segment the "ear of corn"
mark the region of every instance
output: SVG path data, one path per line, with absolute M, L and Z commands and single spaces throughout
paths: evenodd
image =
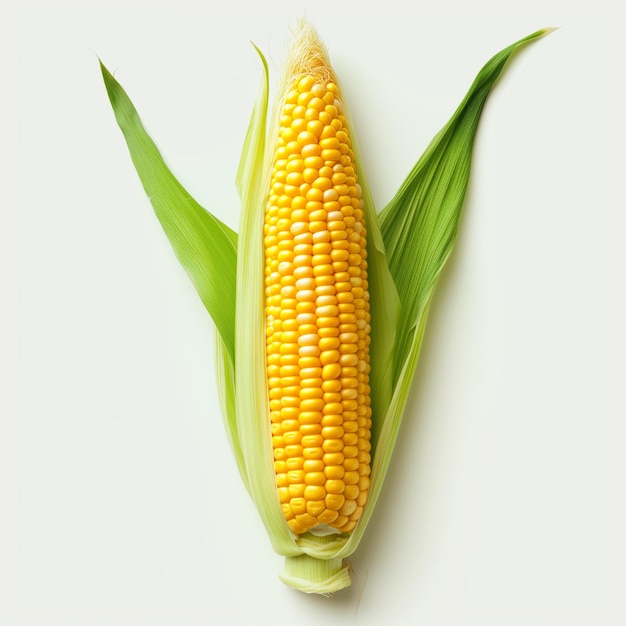
M 303 25 L 291 50 L 274 117 L 268 132 L 268 69 L 262 54 L 263 76 L 236 178 L 242 206 L 239 236 L 192 200 L 167 168 L 124 91 L 103 65 L 102 70 L 109 97 L 138 173 L 174 250 L 190 275 L 217 327 L 217 373 L 226 428 L 242 479 L 259 512 L 275 550 L 287 558 L 281 580 L 304 592 L 331 593 L 350 584 L 348 557 L 357 548 L 376 504 L 391 458 L 418 358 L 434 287 L 453 246 L 469 176 L 472 145 L 485 100 L 513 52 L 549 31 L 539 31 L 503 50 L 485 65 L 451 120 L 435 138 L 387 207 L 376 215 L 344 98 L 324 49 L 310 26 Z
M 283 512 L 293 533 L 298 536 L 323 526 L 325 531 L 349 532 L 355 527 L 367 498 L 370 471 L 371 407 L 369 377 L 370 319 L 365 220 L 350 135 L 335 78 L 316 40 L 301 45 L 307 54 L 296 56 L 302 65 L 291 68 L 292 81 L 279 114 L 278 142 L 275 149 L 264 224 L 265 304 L 269 404 L 276 483 Z

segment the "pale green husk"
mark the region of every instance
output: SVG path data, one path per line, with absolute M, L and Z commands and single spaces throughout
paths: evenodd
M 263 217 L 269 180 L 268 153 L 274 148 L 268 128 L 269 77 L 267 63 L 259 51 L 263 69 L 259 95 L 252 114 L 236 179 L 241 201 L 239 235 L 197 204 L 176 180 L 143 127 L 135 109 L 124 90 L 104 66 L 100 65 L 109 97 L 138 174 L 178 258 L 188 272 L 217 328 L 216 369 L 226 429 L 242 479 L 258 510 L 274 549 L 287 558 L 281 580 L 306 593 L 330 594 L 350 584 L 350 566 L 345 559 L 355 551 L 367 527 L 387 473 L 419 355 L 431 301 L 441 271 L 452 250 L 469 178 L 472 148 L 483 105 L 514 51 L 550 32 L 545 28 L 530 35 L 499 52 L 483 67 L 457 111 L 430 144 L 389 204 L 377 216 L 352 127 L 352 135 L 368 230 L 368 267 L 372 329 L 370 352 L 373 419 L 371 486 L 362 518 L 351 534 L 318 536 L 310 532 L 298 537 L 292 534 L 283 516 L 275 487 L 265 367 L 263 260 Z M 320 45 L 312 27 L 302 24 L 291 53 L 296 55 L 309 45 Z

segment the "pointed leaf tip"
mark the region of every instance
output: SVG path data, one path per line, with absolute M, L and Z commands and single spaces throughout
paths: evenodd
M 175 177 L 164 161 L 157 147 L 146 131 L 132 102 L 124 90 L 104 64 L 100 61 L 101 70 L 106 89 L 118 124 L 125 138 L 132 160 L 145 191 L 177 257 L 189 275 L 204 304 L 211 315 L 222 338 L 230 358 L 234 363 L 235 325 L 235 291 L 237 255 L 236 251 L 237 237 L 235 232 L 199 205 Z

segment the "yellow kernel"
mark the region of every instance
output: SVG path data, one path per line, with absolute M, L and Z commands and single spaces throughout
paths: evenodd
M 290 445 L 285 447 L 285 453 L 287 457 L 297 457 L 303 455 L 303 447 L 300 445 Z
M 324 472 L 311 472 L 306 474 L 304 480 L 307 485 L 324 485 L 326 481 L 326 476 Z
M 363 492 L 356 498 L 357 507 L 350 517 L 350 520 L 355 523 L 361 518 L 363 511 L 364 506 L 367 500 L 368 492 Z
M 322 149 L 322 154 L 325 149 L 339 149 L 340 141 L 334 136 L 320 139 L 319 144 Z
M 333 120 L 333 118 L 331 114 L 325 110 L 321 110 L 323 111 L 320 111 L 318 117 L 321 122 L 326 126 L 329 126 Z
M 323 442 L 323 438 L 321 434 L 317 434 L 313 435 L 307 435 L 302 437 L 301 444 L 306 448 L 317 447 L 321 446 Z M 311 471 L 310 469 L 306 471 Z
M 284 110 L 287 115 L 287 111 L 292 111 L 300 93 L 296 90 L 291 90 L 287 95 L 285 99 L 285 103 Z
M 325 498 L 326 507 L 331 510 L 338 511 L 344 505 L 345 499 L 343 495 L 334 493 L 332 494 L 328 493 Z
M 329 509 L 327 509 L 317 516 L 318 521 L 322 524 L 332 524 L 336 520 L 339 515 L 337 511 L 333 511 Z
M 321 175 L 321 172 L 320 175 L 312 184 L 312 187 L 323 191 L 332 188 L 332 182 L 330 178 Z M 321 157 L 325 160 L 328 160 L 323 153 Z M 324 197 L 322 193 L 320 200 L 321 202 Z
M 290 127 L 284 127 L 280 129 L 279 134 L 280 138 L 286 143 L 290 142 L 295 140 L 297 136 L 296 132 Z
M 300 146 L 304 146 L 313 144 L 317 144 L 317 136 L 308 130 L 304 130 L 297 135 L 297 141 Z M 322 153 L 322 158 L 324 158 L 323 155 L 323 150 Z
M 319 329 L 319 333 L 322 334 L 323 329 L 327 330 L 329 335 L 332 336 L 332 332 L 334 332 L 339 324 L 339 320 L 335 317 L 319 317 L 317 321 L 317 325 Z
M 339 308 L 335 305 L 326 305 L 324 306 L 318 306 L 316 311 L 318 316 L 323 317 L 333 317 L 339 315 Z
M 320 364 L 325 365 L 335 363 L 339 361 L 339 350 L 323 350 L 320 355 Z M 322 349 L 321 345 L 320 347 L 321 351 Z
M 300 356 L 298 362 L 299 367 L 302 369 L 315 368 L 319 368 L 321 365 L 318 357 L 314 356 Z M 315 389 L 307 390 L 309 389 L 302 389 L 300 392 L 300 396 L 305 398 L 305 394 L 309 391 L 315 392 Z M 318 397 L 313 395 L 312 395 L 307 397 Z
M 300 371 L 297 365 L 288 365 L 280 367 L 280 376 L 284 378 L 285 377 L 298 376 Z M 284 335 L 285 336 L 291 333 L 283 333 L 283 339 L 285 339 Z
M 300 421 L 303 426 L 310 425 L 316 425 L 321 423 L 323 417 L 321 411 L 311 411 L 307 412 L 300 412 Z M 307 456 L 306 451 L 306 447 L 304 453 L 305 458 L 319 458 L 317 457 L 311 457 Z
M 341 158 L 341 152 L 336 149 L 322 149 L 321 153 L 321 157 L 327 162 L 338 162 Z M 293 142 L 290 142 L 289 146 Z
M 344 434 L 344 429 L 340 426 L 328 426 L 323 428 L 322 429 L 322 436 L 327 440 L 332 440 L 341 439 Z M 333 412 L 329 414 L 334 414 Z
M 297 221 L 291 225 L 290 230 L 293 236 L 304 232 L 308 232 L 308 223 L 305 221 Z
M 358 435 L 355 433 L 348 433 L 344 434 L 343 439 L 344 445 L 349 446 L 356 445 L 358 442 Z
M 348 388 L 357 387 L 358 383 L 357 378 L 353 377 L 342 377 L 341 380 L 343 388 Z M 356 346 L 342 345 L 339 350 L 343 352 L 343 348 L 356 348 Z
M 321 433 L 321 428 L 322 428 L 320 423 L 316 423 L 308 424 L 301 423 L 300 432 L 305 436 L 309 436 Z
M 303 335 L 298 338 L 298 345 L 302 346 L 306 346 L 317 345 L 319 341 L 319 338 L 317 334 L 310 334 L 306 335 Z M 301 373 L 297 371 L 296 373 Z
M 359 466 L 359 462 L 357 458 L 346 458 L 343 462 L 343 467 L 344 467 L 346 471 L 352 471 L 357 470 Z
M 298 185 L 303 184 L 304 180 L 301 172 L 295 171 L 287 173 L 286 182 L 289 185 Z
M 360 491 L 358 485 L 347 485 L 343 493 L 347 500 L 355 500 L 359 497 Z
M 347 486 L 348 485 L 355 485 L 359 483 L 359 481 L 360 477 L 358 472 L 356 471 L 347 471 L 344 476 L 344 480 Z
M 323 427 L 332 426 L 337 426 L 342 425 L 344 419 L 342 413 L 326 413 L 322 412 L 324 413 L 321 423 Z
M 313 88 L 311 91 L 312 97 L 308 104 L 309 107 L 318 111 L 324 111 L 326 104 L 322 98 L 326 94 L 325 90 L 320 95 L 320 90 L 315 91 Z
M 322 369 L 322 378 L 325 380 L 335 379 L 339 377 L 341 373 L 341 366 L 337 363 L 329 363 L 331 364 L 324 365 Z
M 331 232 L 331 240 L 334 241 L 344 240 L 347 239 L 347 235 L 346 231 L 341 229 L 342 230 L 335 230 Z
M 343 410 L 343 405 L 339 402 L 329 402 L 324 405 L 323 412 L 324 416 L 333 416 L 335 415 L 340 416 Z M 325 434 L 324 437 L 331 437 L 331 435 Z M 337 436 L 341 437 L 343 434 L 343 428 L 342 430 L 342 434 Z
M 318 120 L 320 119 L 315 118 L 307 123 L 307 130 L 317 137 L 319 137 L 324 129 L 324 124 Z M 345 174 L 344 177 L 345 180 Z M 343 182 L 345 181 L 340 181 Z
M 319 169 L 323 167 L 325 162 L 320 156 L 311 156 L 304 158 L 304 164 L 305 168 L 311 168 L 319 171 Z
M 288 521 L 295 517 L 288 502 L 281 504 L 281 507 L 283 511 L 283 513 Z M 335 515 L 338 516 L 338 513 Z
M 313 234 L 313 244 L 317 243 L 330 242 L 330 235 L 329 231 L 325 230 L 323 230 Z
M 330 494 L 340 494 L 344 493 L 345 489 L 346 489 L 345 484 L 342 480 L 332 479 L 326 481 L 325 486 L 326 491 Z
M 304 118 L 306 111 L 306 107 L 298 104 L 293 110 L 291 114 L 294 120 L 298 118 Z
M 294 484 L 302 483 L 305 478 L 305 474 L 303 470 L 292 470 L 287 472 L 287 476 L 289 483 Z
M 307 232 L 308 233 L 302 233 L 294 237 L 294 243 L 297 244 L 309 243 L 309 245 L 312 241 L 311 234 Z
M 316 525 L 317 525 L 317 520 L 307 512 L 296 516 L 294 522 L 299 524 L 306 530 Z M 342 528 L 349 526 L 349 523 L 346 523 Z M 339 516 L 341 517 L 337 519 L 343 519 L 344 516 Z
M 324 450 L 320 447 L 314 447 L 310 448 L 303 448 L 303 455 L 305 460 L 320 459 L 324 456 Z
M 302 533 L 306 532 L 306 528 L 299 524 L 295 519 L 291 519 L 286 513 L 286 517 L 288 521 L 288 524 L 292 532 L 296 535 L 302 534 Z M 295 517 L 293 513 L 290 508 L 289 514 L 291 517 Z
M 344 450 L 344 446 L 343 442 L 339 439 L 333 439 L 331 440 L 326 440 L 322 446 L 323 452 L 339 452 Z
M 322 388 L 324 392 L 336 392 L 341 390 L 341 384 L 340 380 L 327 380 L 322 383 Z
M 298 118 L 296 119 L 292 119 L 291 127 L 295 132 L 299 133 L 305 130 L 307 126 L 308 120 L 302 118 Z M 306 118 L 306 113 L 305 116 Z
M 324 471 L 324 464 L 322 460 L 318 459 L 308 459 L 303 461 L 303 465 L 302 469 L 306 472 L 317 472 Z
M 300 373 L 301 379 L 301 383 L 302 387 L 317 387 L 321 386 L 322 382 L 321 378 L 322 372 L 322 367 L 313 367 L 311 368 L 303 368 Z
M 324 472 L 327 479 L 332 480 L 338 480 L 342 479 L 345 472 L 344 468 L 340 465 L 335 466 L 329 466 L 324 469 Z
M 303 171 L 302 175 L 304 182 L 313 185 L 317 179 L 319 175 L 318 170 L 310 167 L 306 167 Z
M 302 400 L 318 398 L 323 398 L 323 392 L 321 388 L 314 387 L 316 388 L 307 388 L 299 390 L 299 395 Z
M 324 130 L 320 136 L 320 140 L 326 140 L 324 139 L 334 138 L 336 134 L 336 129 L 331 125 L 332 121 L 332 118 L 327 125 L 326 123 Z
M 295 298 L 300 302 L 314 302 L 316 297 L 315 291 L 311 290 L 299 290 Z
M 306 509 L 306 500 L 302 497 L 296 497 L 291 499 L 290 503 L 290 507 L 293 513 L 296 515 L 304 513 Z M 342 505 L 343 507 L 343 502 Z M 342 507 L 337 507 L 340 508 Z
M 299 470 L 303 470 L 303 459 L 300 457 L 296 457 L 292 458 L 288 458 L 285 462 L 286 471 Z M 299 435 L 301 433 L 296 433 Z
M 315 265 L 314 263 L 313 272 L 314 276 L 332 276 L 334 273 L 333 266 L 330 264 Z M 333 314 L 323 313 L 318 310 L 318 315 L 327 316 L 338 315 L 339 312 L 337 307 L 333 307 L 337 309 L 337 313 Z M 327 309 L 329 307 L 319 307 L 323 309 Z
M 299 444 L 302 437 L 301 433 L 294 431 L 283 434 L 283 440 L 285 445 L 292 445 Z
M 358 455 L 358 448 L 355 446 L 344 446 L 343 449 L 344 456 L 347 458 L 351 458 L 359 456 Z
M 326 466 L 336 466 L 343 465 L 344 469 L 348 469 L 345 466 L 344 455 L 340 452 L 335 453 L 327 453 L 323 455 L 323 461 Z M 358 468 L 358 462 L 357 465 Z
M 326 254 L 314 254 L 311 260 L 313 264 L 313 266 L 318 265 L 329 265 L 330 263 L 330 255 Z
M 290 97 L 286 102 L 294 102 L 298 100 L 299 94 L 306 92 L 310 92 L 315 83 L 315 79 L 310 75 L 306 75 L 299 80 L 297 86 L 297 92 L 294 91 L 290 92 L 291 99 Z
M 314 517 L 319 521 L 319 516 L 326 511 L 326 506 L 324 501 L 321 499 L 319 500 L 310 500 L 307 502 L 306 509 L 308 514 Z
M 355 419 L 357 410 L 359 403 L 355 400 L 351 400 L 347 399 L 349 400 L 344 400 L 344 409 L 347 411 L 351 412 L 350 415 L 351 415 L 350 419 Z M 355 413 L 354 417 L 351 413 Z
M 355 514 L 354 513 L 351 517 L 350 515 L 349 521 L 343 525 L 339 527 L 341 531 L 341 532 L 346 533 L 351 532 L 356 526 L 356 520 L 351 519 L 353 518 Z
M 358 367 L 359 359 L 358 355 L 354 354 L 343 354 L 340 358 L 340 362 L 342 366 Z M 349 398 L 352 397 L 353 392 L 349 392 Z M 348 390 L 345 391 L 348 392 Z
M 346 500 L 344 504 L 340 510 L 340 515 L 350 516 L 356 510 L 357 506 L 356 501 L 352 500 Z M 306 489 L 305 491 L 305 499 L 306 497 Z
M 312 399 L 301 400 L 300 407 L 301 411 L 306 412 L 310 412 L 321 411 L 324 407 L 324 403 L 323 399 L 319 398 L 314 398 Z
M 342 399 L 341 393 L 335 392 L 332 393 L 326 392 L 323 395 L 324 402 L 329 403 L 340 403 Z M 320 391 L 322 391 L 321 388 Z
M 321 150 L 320 146 L 316 143 L 312 143 L 306 145 L 302 147 L 301 152 L 301 156 L 304 160 L 309 157 L 317 157 L 321 156 Z
M 285 168 L 287 173 L 296 172 L 301 172 L 304 168 L 304 161 L 300 158 L 296 158 L 285 161 Z
M 322 203 L 323 199 L 323 190 L 318 188 L 315 186 L 308 191 L 306 195 L 306 199 L 311 202 Z
M 313 94 L 308 90 L 306 90 L 299 94 L 298 101 L 298 105 L 305 106 L 306 106 L 313 96 Z

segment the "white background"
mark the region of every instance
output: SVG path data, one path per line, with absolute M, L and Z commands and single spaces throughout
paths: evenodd
M 0 19 L 1 105 L 0 312 L 0 623 L 7 626 L 272 624 L 453 625 L 626 624 L 626 456 L 624 244 L 625 214 L 624 35 L 617 1 L 529 0 L 514 5 L 490 0 L 402 3 L 386 0 L 366 9 L 360 3 L 316 1 L 305 9 L 328 46 L 349 101 L 375 199 L 383 207 L 431 138 L 450 116 L 483 63 L 501 48 L 543 26 L 561 28 L 518 55 L 488 102 L 477 138 L 474 167 L 458 245 L 438 289 L 407 415 L 382 498 L 353 563 L 353 587 L 330 598 L 304 596 L 284 586 L 275 576 L 282 567 L 240 482 L 219 415 L 214 380 L 212 323 L 172 253 L 140 185 L 105 94 L 96 58 L 100 56 L 126 88 L 174 172 L 199 202 L 236 228 L 239 214 L 233 176 L 261 73 L 250 39 L 266 52 L 274 76 L 280 67 L 291 27 L 304 11 L 305 2 L 222 3 L 125 0 L 99 2 L 12 0 Z

